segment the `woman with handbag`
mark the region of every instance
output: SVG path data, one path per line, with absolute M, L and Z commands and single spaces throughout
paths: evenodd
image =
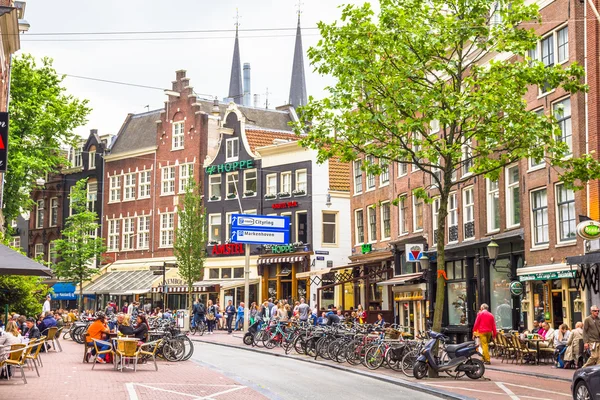
M 209 334 L 213 334 L 213 333 L 217 311 L 216 307 L 213 305 L 212 300 L 208 300 L 208 311 L 206 316 L 208 331 Z

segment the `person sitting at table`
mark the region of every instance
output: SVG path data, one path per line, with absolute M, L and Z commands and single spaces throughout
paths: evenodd
M 38 339 L 41 337 L 41 333 L 35 323 L 35 319 L 33 318 L 27 318 L 25 324 L 26 326 L 23 331 L 22 335 L 24 339 Z
M 576 322 L 575 328 L 571 332 L 568 338 L 566 351 L 563 358 L 566 363 L 564 368 L 571 368 L 575 366 L 577 359 L 581 353 L 582 349 L 580 349 L 580 343 L 583 339 L 583 322 Z
M 120 313 L 117 316 L 117 331 L 124 335 L 133 335 L 133 329 L 130 325 L 130 316 L 126 314 Z
M 538 345 L 541 347 L 550 347 L 551 344 L 553 344 L 555 335 L 555 330 L 552 328 L 548 322 L 544 322 L 542 323 L 543 333 L 539 333 L 540 337 L 544 340 Z
M 534 320 L 533 323 L 533 327 L 531 331 L 532 334 L 539 334 L 539 332 L 541 329 L 541 328 L 540 324 L 538 320 Z
M 103 311 L 99 311 L 96 316 L 97 318 L 89 327 L 87 332 L 88 334 L 87 341 L 88 345 L 93 344 L 93 339 L 100 340 L 105 340 L 104 335 L 110 333 L 110 331 L 106 324 L 106 317 Z M 111 347 L 109 346 L 111 345 L 98 343 L 97 345 L 100 351 L 107 350 Z M 105 358 L 106 354 L 102 354 L 96 358 L 96 362 L 102 363 L 106 363 Z
M 40 331 L 43 335 L 47 335 L 47 331 L 49 328 L 57 326 L 57 323 L 52 312 L 46 312 L 42 320 L 38 323 L 38 327 Z
M 15 321 L 10 320 L 6 325 L 5 331 L 0 338 L 0 362 L 8 358 L 8 353 L 10 350 L 12 345 L 21 343 L 21 336 L 18 329 L 17 324 Z M 7 375 L 1 375 L 0 379 L 8 379 Z M 9 375 L 12 376 L 9 368 Z M 4 370 L 1 372 L 4 374 Z
M 147 322 L 146 316 L 143 314 L 138 314 L 136 318 L 136 326 L 133 330 L 133 335 L 141 342 L 145 342 L 146 340 L 146 336 L 149 330 L 149 326 Z
M 555 353 L 557 361 L 557 368 L 563 368 L 564 366 L 563 355 L 566 350 L 568 339 L 571 333 L 566 324 L 561 324 L 557 332 L 554 336 L 554 341 Z

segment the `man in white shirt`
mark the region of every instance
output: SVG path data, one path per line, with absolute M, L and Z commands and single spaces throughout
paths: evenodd
M 51 295 L 47 295 L 46 298 L 46 299 L 43 305 L 43 313 L 50 312 L 51 310 L 51 306 L 50 302 L 51 298 Z

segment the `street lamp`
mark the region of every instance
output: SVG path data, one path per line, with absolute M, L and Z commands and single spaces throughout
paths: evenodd
M 330 208 L 332 204 L 330 190 L 329 187 L 326 196 L 326 201 L 325 206 L 326 204 L 327 208 Z
M 499 254 L 499 245 L 495 242 L 493 238 L 492 238 L 486 249 L 487 249 L 488 258 L 490 259 L 491 264 L 492 268 L 496 269 L 495 266 L 497 258 Z
M 429 267 L 429 258 L 423 253 L 422 253 L 420 258 L 419 259 L 420 266 L 422 271 L 426 271 Z

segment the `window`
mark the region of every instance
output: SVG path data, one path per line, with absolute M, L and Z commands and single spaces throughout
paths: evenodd
M 454 242 L 458 241 L 458 209 L 457 192 L 449 194 L 448 205 L 448 242 Z
M 96 210 L 96 206 L 98 194 L 98 183 L 95 181 L 91 181 L 93 182 L 88 182 L 87 187 L 87 207 L 89 211 L 95 212 Z
M 209 217 L 209 242 L 213 244 L 218 244 L 221 240 L 221 214 L 211 214 Z
M 355 193 L 361 193 L 363 190 L 362 172 L 361 165 L 361 161 L 354 161 L 354 185 Z
M 237 138 L 226 139 L 226 160 L 227 162 L 231 161 L 235 161 L 238 160 L 239 156 L 239 139 Z
M 36 206 L 36 228 L 43 228 L 44 222 L 44 200 L 42 199 L 43 200 L 38 200 Z
M 474 192 L 473 187 L 463 189 L 463 225 L 464 239 L 474 238 L 475 234 L 474 211 Z
M 398 175 L 399 177 L 407 175 L 408 171 L 408 164 L 406 163 L 398 163 Z
M 138 249 L 149 249 L 149 243 L 150 221 L 150 216 L 139 216 L 138 219 L 138 235 L 137 233 L 138 241 Z
M 161 195 L 171 195 L 175 193 L 175 166 L 171 166 L 167 167 L 162 167 L 162 190 Z
M 121 200 L 121 178 L 118 174 L 117 176 L 111 176 L 110 179 L 110 202 L 117 202 Z
M 369 172 L 368 174 L 367 172 L 367 188 L 368 190 L 376 188 L 375 187 L 375 176 L 374 174 Z M 367 163 L 369 166 L 374 164 L 374 157 L 372 156 L 367 156 Z
M 496 231 L 500 229 L 499 190 L 499 182 L 486 179 L 487 205 L 487 231 L 490 232 Z
M 50 218 L 50 226 L 52 227 L 57 226 L 58 220 L 58 209 L 59 203 L 57 198 L 51 198 L 50 201 L 50 213 L 51 211 Z
M 470 142 L 465 144 L 462 147 L 462 175 L 465 176 L 471 174 L 471 171 L 470 171 L 473 166 L 473 158 L 472 153 L 471 144 Z
M 256 168 L 251 170 L 244 170 L 244 197 L 255 196 L 257 192 L 257 172 Z
M 123 221 L 122 250 L 129 250 L 133 249 L 134 239 L 134 218 L 124 218 Z
M 69 216 L 72 216 L 73 214 L 73 202 L 74 204 L 73 192 L 76 187 L 75 185 L 73 186 L 71 186 L 69 192 Z
M 413 139 L 412 140 L 412 152 L 414 153 L 413 160 L 414 161 L 419 162 L 421 157 L 418 153 L 421 151 L 421 145 L 422 137 L 421 133 L 415 131 L 412 135 Z M 417 163 L 413 163 L 413 167 L 411 172 L 414 172 L 420 169 L 416 164 Z
M 507 228 L 511 228 L 520 225 L 520 208 L 521 208 L 519 192 L 519 182 L 520 178 L 518 165 L 514 165 L 514 166 L 506 168 L 506 202 L 507 224 Z
M 413 196 L 413 231 L 415 232 L 423 230 L 423 199 L 418 198 L 415 196 Z
M 150 198 L 151 178 L 151 171 L 143 171 L 139 173 L 138 197 L 139 198 Z
M 449 325 L 465 325 L 468 323 L 467 318 L 467 284 L 465 280 L 465 274 L 463 261 L 451 261 L 446 263 L 446 269 L 448 280 L 447 284 L 448 296 L 448 319 Z
M 135 173 L 129 173 L 124 175 L 124 192 L 123 201 L 131 200 L 135 200 L 136 188 L 136 177 Z
M 48 262 L 55 263 L 57 260 L 57 253 L 55 248 L 55 244 L 54 242 L 50 242 L 48 246 Z
M 380 186 L 387 185 L 389 182 L 389 166 L 385 164 L 381 159 L 380 162 L 380 167 L 382 170 L 380 176 Z
M 494 2 L 492 5 L 490 15 L 489 23 L 491 27 L 493 27 L 501 24 L 502 22 L 501 10 L 501 6 L 498 2 Z
M 108 242 L 107 246 L 109 251 L 119 251 L 120 223 L 120 220 L 108 220 Z
M 173 133 L 172 136 L 172 149 L 175 150 L 183 149 L 184 147 L 184 121 L 180 122 L 173 123 L 172 128 Z
M 302 195 L 307 193 L 307 171 L 305 170 L 299 170 L 297 171 L 296 172 L 296 195 Z
M 39 259 L 44 259 L 44 244 L 40 243 L 36 243 L 34 249 L 34 256 L 36 259 L 41 258 Z
M 16 236 L 14 237 L 13 237 L 10 243 L 10 246 L 14 248 L 20 249 L 21 247 L 21 240 L 20 236 Z
M 291 180 L 292 177 L 291 172 L 282 172 L 281 175 L 281 193 L 284 193 L 291 194 L 291 189 L 292 185 Z
M 432 214 L 433 236 L 433 243 L 436 244 L 437 242 L 437 234 L 439 226 L 438 220 L 440 205 L 440 198 L 437 198 L 433 200 L 432 207 Z
M 376 242 L 377 240 L 376 218 L 376 209 L 374 205 L 366 207 L 368 211 L 369 227 L 369 241 L 372 242 Z
M 545 162 L 543 157 L 538 158 L 529 158 L 529 169 L 536 169 L 539 167 L 543 166 Z M 539 116 L 544 116 L 544 110 L 543 108 L 536 111 L 534 112 Z M 541 144 L 540 147 L 542 147 Z
M 78 147 L 74 149 L 74 167 L 81 167 L 82 165 L 82 148 L 80 147 Z
M 307 212 L 296 212 L 295 217 L 296 239 L 297 242 L 308 243 L 308 216 Z
M 337 213 L 327 213 L 323 212 L 323 234 L 322 243 L 325 244 L 333 244 L 331 245 L 337 244 L 336 229 L 337 231 Z
M 226 234 L 225 238 L 226 242 L 230 241 L 231 239 L 231 218 L 234 213 L 226 213 Z M 247 214 L 247 212 L 244 213 Z
M 188 183 L 190 179 L 193 179 L 194 173 L 194 165 L 190 163 L 191 164 L 184 164 L 180 165 L 179 190 L 180 193 L 185 193 L 187 190 Z
M 271 174 L 266 176 L 266 182 L 267 186 L 266 195 L 271 196 L 276 196 L 277 194 L 277 175 L 275 174 Z
M 95 169 L 96 167 L 96 148 L 95 146 L 91 146 L 88 152 L 88 169 Z
M 541 40 L 541 60 L 546 67 L 554 66 L 554 35 L 552 34 Z
M 566 188 L 564 184 L 558 184 L 556 188 L 558 215 L 559 242 L 568 241 L 576 240 L 576 225 L 575 202 L 574 191 Z
M 382 239 L 389 239 L 391 235 L 391 211 L 389 202 L 381 203 L 381 207 L 382 235 Z
M 532 223 L 532 236 L 533 246 L 536 246 L 549 243 L 548 214 L 547 193 L 546 189 L 542 189 L 531 192 Z
M 355 215 L 356 237 L 356 242 L 357 244 L 361 244 L 365 242 L 364 231 L 364 218 L 363 211 L 364 210 L 360 209 L 355 211 Z
M 430 121 L 430 134 L 432 134 L 436 133 L 440 131 L 440 121 L 436 119 Z
M 232 199 L 237 197 L 237 188 L 238 176 L 238 172 L 233 172 L 235 173 L 230 173 L 226 175 L 227 181 L 227 193 L 226 195 L 228 199 Z
M 221 176 L 220 174 L 218 175 L 210 175 L 209 178 L 209 195 L 211 201 L 220 200 L 221 196 Z
M 175 213 L 162 213 L 161 216 L 161 221 L 160 232 L 161 236 L 160 247 L 170 247 L 173 245 L 174 237 L 174 223 Z
M 558 63 L 562 63 L 568 60 L 569 56 L 568 33 L 568 27 L 565 27 L 557 31 L 557 59 Z
M 402 195 L 399 201 L 399 232 L 401 235 L 409 233 L 408 218 L 408 212 L 407 197 L 404 195 Z
M 568 151 L 566 155 L 572 154 L 572 148 L 573 150 L 572 141 L 571 114 L 571 103 L 570 98 L 568 98 L 553 104 L 553 110 L 555 118 L 556 118 L 560 128 L 560 135 L 557 139 L 561 142 L 565 143 L 568 147 Z

